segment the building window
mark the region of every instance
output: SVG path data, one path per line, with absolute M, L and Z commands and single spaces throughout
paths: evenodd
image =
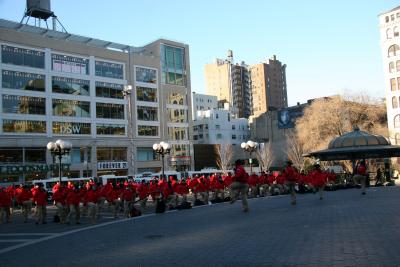
M 185 55 L 185 51 L 184 48 L 174 47 L 165 45 L 161 45 L 161 55 L 162 75 L 162 79 L 163 83 L 168 84 L 178 85 L 185 86 L 186 82 L 185 71 L 185 63 L 184 59 Z
M 232 135 L 232 140 L 236 140 L 236 135 Z
M 97 102 L 96 105 L 96 117 L 99 118 L 118 119 L 124 119 L 124 105 L 122 104 L 105 103 L 101 103 Z
M 391 28 L 388 28 L 386 31 L 387 40 L 388 39 L 392 39 L 393 37 L 393 32 Z
M 400 76 L 399 78 L 398 76 L 397 81 L 398 90 L 400 90 Z
M 181 140 L 187 140 L 187 128 L 183 127 L 168 127 L 168 136 L 169 140 L 174 140 L 172 141 Z
M 389 65 L 389 72 L 391 73 L 395 71 L 395 66 L 394 62 L 390 62 Z
M 40 121 L 20 120 L 9 120 L 5 119 L 4 121 L 3 119 L 3 132 L 8 133 L 46 133 L 46 122 L 44 121 Z
M 398 27 L 394 27 L 393 32 L 394 37 L 399 37 L 399 32 Z
M 30 148 L 25 148 L 25 163 L 46 163 L 46 148 L 37 148 L 34 147 Z
M 5 45 L 2 45 L 2 63 L 6 64 L 10 64 L 44 69 L 45 63 L 44 56 L 44 52 L 28 49 L 19 48 Z
M 45 92 L 45 76 L 43 75 L 23 72 L 19 72 L 6 70 L 2 70 L 2 87 L 4 88 L 24 90 L 36 91 Z
M 393 109 L 398 108 L 398 101 L 396 96 L 395 96 L 393 97 L 392 98 L 392 107 Z
M 89 96 L 90 94 L 90 81 L 88 80 L 84 80 L 71 78 L 61 77 L 54 77 L 56 76 L 52 77 L 52 89 L 53 93 L 58 93 L 76 95 L 80 95 Z
M 395 44 L 393 45 L 391 45 L 388 50 L 388 57 L 392 57 L 397 55 L 397 54 L 400 49 L 399 45 Z
M 77 57 L 62 55 L 56 54 L 52 54 L 52 70 L 60 72 L 79 74 L 88 75 L 89 73 L 89 60 L 87 59 Z
M 90 135 L 91 133 L 91 125 L 90 123 L 70 122 L 53 122 L 53 134 L 68 135 Z
M 154 126 L 138 125 L 138 136 L 158 136 L 158 126 Z
M 388 23 L 389 21 L 389 16 L 386 16 L 385 18 L 385 22 Z
M 396 71 L 399 72 L 400 70 L 400 61 L 399 59 L 396 63 Z
M 171 156 L 188 156 L 189 154 L 189 145 L 175 144 L 177 145 L 173 144 L 171 150 Z
M 395 136 L 395 143 L 396 145 L 400 145 L 400 134 L 398 133 L 396 133 Z
M 124 86 L 120 84 L 101 82 L 96 81 L 95 83 L 96 93 L 96 97 L 100 97 L 118 99 L 122 99 L 124 98 L 123 94 Z
M 395 19 L 395 15 L 393 13 L 391 16 L 391 21 L 394 21 Z
M 221 134 L 217 134 L 216 137 L 217 139 L 221 139 L 222 137 L 222 135 Z
M 111 162 L 126 161 L 127 159 L 127 148 L 107 147 L 97 147 L 97 161 L 107 161 Z
M 218 112 L 216 115 L 216 119 L 220 118 L 219 117 Z
M 198 140 L 198 136 L 197 135 L 193 135 L 193 140 Z
M 236 129 L 235 125 L 232 125 L 232 130 L 235 130 Z
M 396 80 L 397 79 L 394 78 L 390 79 L 391 89 L 391 91 L 395 91 L 396 89 Z
M 97 76 L 110 78 L 119 79 L 123 79 L 124 75 L 123 74 L 123 66 L 122 64 L 112 63 L 100 61 L 95 61 L 95 75 Z
M 168 122 L 175 123 L 186 123 L 187 121 L 187 111 L 183 109 L 168 109 L 168 113 L 169 117 L 168 118 Z
M 147 121 L 158 121 L 158 108 L 155 107 L 139 106 L 137 108 L 137 116 L 138 120 Z
M 220 130 L 220 125 L 217 124 L 216 126 L 216 130 Z
M 139 67 L 136 67 L 136 81 L 139 82 L 156 84 L 157 82 L 157 73 L 155 69 L 151 69 Z
M 45 98 L 33 97 L 26 96 L 6 95 L 2 95 L 2 102 L 3 108 L 2 106 L 3 113 L 23 114 L 44 115 L 46 114 Z
M 137 150 L 137 160 L 140 161 L 144 161 L 142 162 L 148 161 L 152 161 L 157 160 L 157 155 L 152 148 L 153 147 L 138 147 Z
M 153 88 L 137 86 L 136 89 L 136 93 L 137 101 L 156 102 L 157 102 L 157 89 Z
M 23 148 L 15 147 L 9 147 L 5 148 L 0 148 L 0 162 L 3 163 L 22 163 L 23 161 Z
M 395 116 L 394 119 L 394 128 L 400 128 L 400 115 L 399 114 Z
M 185 104 L 184 97 L 185 99 L 184 95 L 183 95 L 179 93 L 170 93 L 168 96 L 168 104 L 181 105 L 185 105 Z
M 98 124 L 97 123 L 96 128 L 97 135 L 113 135 L 124 136 L 125 134 L 125 125 L 119 124 Z
M 53 115 L 56 116 L 78 117 L 90 117 L 90 102 L 80 101 L 71 100 L 59 99 L 53 99 L 52 101 Z

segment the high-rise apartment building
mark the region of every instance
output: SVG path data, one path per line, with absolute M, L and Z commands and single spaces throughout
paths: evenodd
M 387 117 L 389 133 L 389 138 L 392 144 L 400 145 L 400 5 L 390 11 L 380 14 L 379 19 L 381 38 L 381 42 L 382 56 L 384 69 L 385 87 L 386 95 Z
M 69 170 L 63 173 L 67 177 L 99 176 L 103 174 L 130 175 L 146 171 L 160 171 L 162 163 L 151 147 L 155 142 L 166 141 L 172 145 L 171 153 L 167 157 L 167 169 L 189 170 L 191 165 L 191 152 L 189 140 L 189 126 L 191 122 L 191 99 L 189 56 L 188 45 L 163 39 L 158 40 L 142 47 L 136 47 L 18 23 L 0 19 L 0 182 L 23 182 L 38 178 L 53 176 L 57 177 L 57 171 L 52 169 L 53 160 L 50 152 L 46 150 L 46 143 L 60 139 L 71 142 L 73 146 L 71 154 L 62 161 L 69 165 Z M 124 97 L 125 85 L 131 85 L 131 94 Z
M 215 63 L 211 64 L 206 64 L 205 69 L 206 90 L 206 94 L 217 96 L 218 100 L 229 102 L 233 113 L 240 118 L 247 118 L 251 115 L 252 111 L 250 79 L 248 67 L 244 62 L 233 64 L 233 55 L 231 50 L 228 50 L 228 59 L 216 59 Z
M 250 73 L 252 97 L 252 102 L 253 116 L 256 117 L 270 110 L 286 108 L 288 104 L 287 95 L 286 72 L 286 65 L 277 60 L 275 55 L 267 62 L 250 66 Z
M 199 115 L 201 111 L 216 109 L 218 108 L 218 101 L 216 96 L 210 95 L 200 94 L 193 92 L 192 93 L 192 120 L 196 120 Z

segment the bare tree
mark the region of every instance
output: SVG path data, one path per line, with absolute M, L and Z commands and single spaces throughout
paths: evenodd
M 222 143 L 222 144 L 215 146 L 215 151 L 218 156 L 217 160 L 217 164 L 218 166 L 224 174 L 227 174 L 232 161 L 233 153 L 233 149 L 231 144 L 226 143 Z
M 275 158 L 272 152 L 271 143 L 267 142 L 269 143 L 261 143 L 259 149 L 256 150 L 256 156 L 259 162 L 262 171 L 263 170 L 267 170 L 268 171 L 271 165 Z
M 350 97 L 350 96 L 343 97 L 337 96 L 320 99 L 313 102 L 310 106 L 305 109 L 303 116 L 296 121 L 296 126 L 297 136 L 302 144 L 304 152 L 308 152 L 326 148 L 330 140 L 347 132 L 352 131 L 353 127 L 357 125 L 362 130 L 387 136 L 386 117 L 386 108 L 384 104 L 373 100 L 364 95 Z
M 305 160 L 304 156 L 303 158 L 304 151 L 303 149 L 304 145 L 299 138 L 296 133 L 289 133 L 287 137 L 287 149 L 285 152 L 288 158 L 298 170 L 304 170 Z

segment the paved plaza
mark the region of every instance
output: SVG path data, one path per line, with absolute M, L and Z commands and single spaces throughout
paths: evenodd
M 325 200 L 319 200 L 318 196 L 313 194 L 299 195 L 297 206 L 291 206 L 289 196 L 282 196 L 250 199 L 250 213 L 242 213 L 239 201 L 232 205 L 228 203 L 197 207 L 190 210 L 174 211 L 163 214 L 146 214 L 141 217 L 114 221 L 110 218 L 105 218 L 97 225 L 68 226 L 51 223 L 44 225 L 24 224 L 19 222 L 0 226 L 0 266 L 149 266 L 336 266 L 400 266 L 400 255 L 398 247 L 400 243 L 400 187 L 368 188 L 366 195 L 362 196 L 357 188 L 325 193 Z

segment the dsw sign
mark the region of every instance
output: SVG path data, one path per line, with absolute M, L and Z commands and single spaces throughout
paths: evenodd
M 76 125 L 76 124 L 74 125 L 60 125 L 60 133 L 63 134 L 81 134 L 82 132 L 82 126 L 80 125 Z

